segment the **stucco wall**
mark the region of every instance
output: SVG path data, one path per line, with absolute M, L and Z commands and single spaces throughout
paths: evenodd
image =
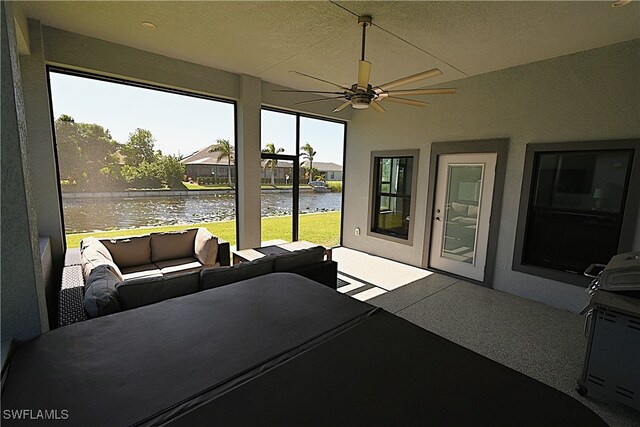
M 39 253 L 34 211 L 29 180 L 29 171 L 26 165 L 27 154 L 25 141 L 27 134 L 21 87 L 13 20 L 10 4 L 3 1 L 0 5 L 1 17 L 1 90 L 1 181 L 2 185 L 1 196 L 1 285 L 2 341 L 12 338 L 19 340 L 27 340 L 36 336 L 48 329 L 42 272 Z
M 62 225 L 62 209 L 59 196 L 57 179 L 50 178 L 57 175 L 56 154 L 53 142 L 53 132 L 50 120 L 50 106 L 40 21 L 29 20 L 28 25 L 30 36 L 30 55 L 20 55 L 20 66 L 22 78 L 27 128 L 29 164 L 36 165 L 30 172 L 34 204 L 37 215 L 37 223 L 38 235 L 49 237 L 52 260 L 46 275 L 50 279 L 45 281 L 46 295 L 50 324 L 57 325 L 57 298 L 63 265 L 65 247 L 64 232 Z
M 447 84 L 459 88 L 456 95 L 430 97 L 432 104 L 424 109 L 401 105 L 383 103 L 388 112 L 381 114 L 368 110 L 354 113 L 348 128 L 346 171 L 357 170 L 357 174 L 347 173 L 345 189 L 345 211 L 343 241 L 345 246 L 418 266 L 423 263 L 427 183 L 431 142 L 506 138 L 510 140 L 495 270 L 494 288 L 574 311 L 582 308 L 588 297 L 581 288 L 512 271 L 511 267 L 526 143 L 535 142 L 583 141 L 640 137 L 640 80 L 636 77 L 640 66 L 640 39 L 619 44 L 468 78 Z M 369 175 L 369 155 L 372 150 L 420 149 L 420 162 L 416 203 L 415 230 L 412 245 L 395 244 L 362 234 L 355 236 L 354 228 L 367 228 Z M 640 250 L 640 232 L 636 231 L 635 247 Z

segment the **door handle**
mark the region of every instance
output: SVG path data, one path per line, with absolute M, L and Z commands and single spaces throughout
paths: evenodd
M 440 221 L 441 221 L 440 217 L 435 217 L 435 220 Z

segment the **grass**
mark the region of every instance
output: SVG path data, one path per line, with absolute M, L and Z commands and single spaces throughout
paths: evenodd
M 327 186 L 330 187 L 332 192 L 342 192 L 342 181 L 327 181 Z
M 186 188 L 187 190 L 194 191 L 202 190 L 219 189 L 232 189 L 226 184 L 204 185 L 201 185 L 194 183 L 193 184 L 188 182 L 182 182 L 182 183 Z
M 221 221 L 217 222 L 178 225 L 115 230 L 101 232 L 66 234 L 67 248 L 77 248 L 84 237 L 92 236 L 97 237 L 119 237 L 134 236 L 156 232 L 176 231 L 188 228 L 202 227 L 206 228 L 213 234 L 227 241 L 232 245 L 236 244 L 235 221 Z M 330 247 L 335 246 L 339 244 L 341 213 L 333 212 L 299 215 L 299 239 Z M 281 216 L 279 217 L 270 217 L 262 219 L 262 240 L 270 240 L 279 239 L 291 241 L 292 216 Z
M 200 185 L 195 183 L 183 182 L 183 184 L 187 190 L 194 191 L 208 190 L 217 189 L 233 189 L 227 185 L 229 184 L 202 185 Z M 261 189 L 271 189 L 275 188 L 282 189 L 290 189 L 293 187 L 291 184 L 287 185 L 277 184 L 275 187 L 269 184 L 261 184 Z M 307 185 L 301 185 L 301 187 L 305 187 Z

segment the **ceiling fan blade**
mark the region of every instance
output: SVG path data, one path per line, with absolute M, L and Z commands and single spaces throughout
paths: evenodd
M 382 106 L 375 101 L 372 100 L 370 104 L 371 107 L 378 112 L 383 113 L 386 111 Z
M 338 96 L 336 97 L 329 97 L 317 99 L 306 101 L 294 103 L 293 105 L 299 105 L 312 103 L 325 101 L 343 98 L 343 96 Z
M 347 107 L 347 106 L 351 105 L 351 101 L 347 101 L 345 102 L 333 110 L 333 112 L 337 112 L 341 111 Z
M 423 80 L 429 78 L 436 77 L 442 75 L 442 72 L 436 68 L 431 70 L 426 71 L 413 75 L 409 76 L 390 82 L 383 84 L 378 86 L 377 89 L 380 89 L 380 92 L 389 90 L 396 87 L 412 83 Z
M 289 72 L 292 73 L 306 77 L 326 83 L 334 86 L 347 91 L 351 92 L 352 91 L 348 88 L 329 81 L 325 80 L 309 75 L 293 70 Z
M 400 98 L 389 96 L 381 99 L 397 103 L 410 105 L 415 106 L 424 107 L 429 104 L 426 102 L 409 99 L 404 98 Z
M 348 94 L 346 92 L 330 91 L 322 91 L 302 90 L 276 90 L 278 89 L 272 91 L 276 92 L 295 93 L 306 93 L 327 94 L 339 94 L 344 95 Z
M 358 63 L 358 84 L 357 82 L 358 87 L 365 89 L 368 87 L 370 77 L 371 67 L 371 63 L 367 61 L 361 60 Z
M 436 88 L 432 89 L 420 89 L 408 90 L 388 91 L 382 92 L 379 96 L 386 93 L 388 97 L 389 96 L 401 96 L 422 95 L 445 94 L 454 94 L 458 91 L 454 88 Z

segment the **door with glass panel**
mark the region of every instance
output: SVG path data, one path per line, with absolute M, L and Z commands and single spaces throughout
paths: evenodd
M 439 156 L 432 226 L 430 256 L 430 266 L 434 268 L 479 281 L 484 280 L 488 238 L 493 195 L 497 154 L 493 153 L 446 154 Z

